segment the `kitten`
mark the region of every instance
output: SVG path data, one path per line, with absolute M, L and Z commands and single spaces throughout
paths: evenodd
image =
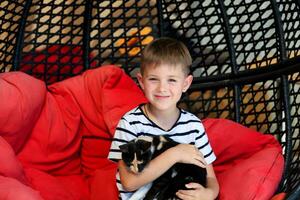
M 151 200 L 155 199 L 160 200 L 172 199 L 176 199 L 175 193 L 180 189 L 186 189 L 185 184 L 192 182 L 199 183 L 205 187 L 206 185 L 206 177 L 207 173 L 205 168 L 202 168 L 191 164 L 177 163 L 170 168 L 170 169 L 155 180 L 149 190 L 145 195 L 144 200 Z M 151 160 L 166 150 L 179 144 L 179 143 L 165 136 L 142 136 L 132 141 L 119 147 L 122 153 L 122 158 L 127 167 L 134 173 L 138 173 L 143 171 L 143 170 Z

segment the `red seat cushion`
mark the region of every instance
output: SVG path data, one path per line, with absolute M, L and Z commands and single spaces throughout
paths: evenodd
M 46 199 L 42 198 L 39 192 L 28 186 L 23 184 L 15 179 L 14 178 L 2 176 L 0 174 L 0 199 L 3 200 L 44 200 Z
M 13 178 L 21 183 L 26 184 L 24 185 L 29 185 L 29 182 L 24 173 L 23 167 L 22 166 L 20 162 L 17 158 L 12 148 L 2 136 L 0 136 L 0 164 L 0 175 Z
M 38 191 L 43 198 L 47 200 L 80 200 L 89 199 L 89 192 L 87 183 L 81 175 L 56 176 L 53 176 L 48 173 L 35 169 L 25 169 L 26 175 L 30 181 L 33 188 Z
M 90 200 L 117 200 L 118 198 L 118 190 L 116 186 L 116 174 L 117 166 L 115 165 L 110 165 L 106 167 L 95 171 L 94 176 L 89 179 L 90 191 L 91 195 Z
M 284 161 L 281 147 L 277 140 L 271 135 L 265 135 L 245 127 L 232 121 L 224 119 L 207 119 L 203 122 L 205 127 L 213 149 L 218 159 L 213 164 L 220 186 L 220 190 L 219 199 L 222 200 L 269 200 L 274 194 L 281 179 L 283 169 Z
M 9 143 L 16 153 L 17 153 L 22 149 L 28 138 L 39 116 L 45 101 L 46 93 L 46 88 L 44 83 L 26 74 L 18 72 L 12 72 L 8 73 L 0 73 L 0 132 L 1 136 Z
M 17 185 L 23 184 L 22 191 L 28 192 L 28 195 L 36 195 L 35 191 L 27 188 L 27 180 L 21 165 L 25 167 L 25 173 L 33 187 L 39 191 L 43 197 L 51 197 L 60 196 L 64 199 L 86 199 L 88 195 L 88 185 L 83 178 L 87 175 L 90 185 L 90 196 L 94 199 L 116 198 L 117 194 L 115 186 L 115 175 L 116 165 L 111 163 L 106 157 L 108 153 L 111 139 L 114 133 L 115 128 L 121 116 L 130 109 L 139 104 L 146 101 L 143 94 L 132 80 L 119 67 L 107 66 L 87 71 L 83 74 L 49 86 L 48 92 L 42 82 L 22 73 L 8 73 L 0 74 L 0 100 L 0 130 L 1 136 L 7 141 L 0 144 L 7 153 L 1 156 L 0 161 L 5 160 L 9 165 L 0 166 L 0 173 L 20 181 Z M 259 133 L 234 122 L 223 119 L 206 119 L 204 123 L 217 159 L 214 163 L 215 171 L 220 184 L 220 192 L 219 199 L 224 200 L 259 200 L 270 199 L 278 184 L 283 170 L 282 148 L 273 136 Z M 11 179 L 1 178 L 10 185 Z M 17 153 L 18 157 L 15 157 L 13 150 Z M 103 193 L 99 192 L 103 188 Z

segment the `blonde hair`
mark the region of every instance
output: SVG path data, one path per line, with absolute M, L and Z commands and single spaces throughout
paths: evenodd
M 186 74 L 187 76 L 190 72 L 190 67 L 192 63 L 192 59 L 190 54 L 186 46 L 181 42 L 177 40 L 171 38 L 163 37 L 164 38 L 159 38 L 153 41 L 147 46 L 145 48 L 142 53 L 141 62 L 141 73 L 143 74 L 144 71 L 146 67 L 150 66 L 151 67 L 156 67 L 160 65 L 165 64 L 172 66 L 180 66 Z

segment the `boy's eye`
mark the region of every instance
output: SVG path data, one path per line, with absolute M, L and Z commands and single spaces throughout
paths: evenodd
M 177 82 L 177 80 L 173 79 L 169 79 L 169 82 Z
M 149 78 L 150 81 L 157 81 L 159 79 L 155 78 Z

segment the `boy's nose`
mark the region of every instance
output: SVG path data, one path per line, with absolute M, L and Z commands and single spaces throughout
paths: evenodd
M 160 82 L 158 88 L 159 91 L 165 91 L 166 90 L 167 84 L 163 82 Z

